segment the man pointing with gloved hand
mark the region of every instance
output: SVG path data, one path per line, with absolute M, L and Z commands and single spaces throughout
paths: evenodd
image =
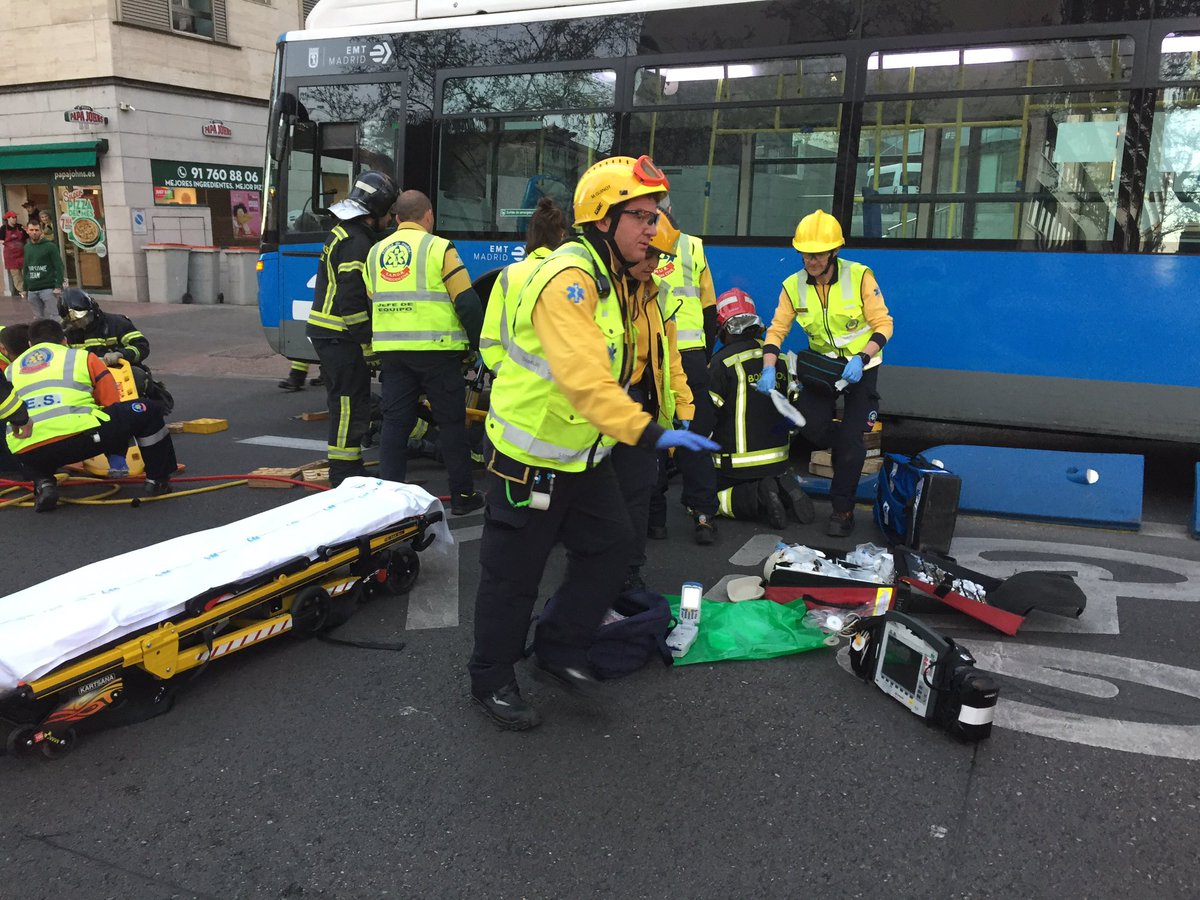
M 475 611 L 475 647 L 468 666 L 472 697 L 497 724 L 512 731 L 533 728 L 541 718 L 521 696 L 514 665 L 521 659 L 538 589 L 551 549 L 560 541 L 567 549 L 566 576 L 538 620 L 533 642 L 537 673 L 572 691 L 591 694 L 597 685 L 586 656 L 601 619 L 620 591 L 631 550 L 631 522 L 609 455 L 617 442 L 647 449 L 678 447 L 702 452 L 719 449 L 711 440 L 687 431 L 664 429 L 628 392 L 637 345 L 632 303 L 639 284 L 628 277 L 629 269 L 645 259 L 659 219 L 658 201 L 668 189 L 667 178 L 648 157 L 616 157 L 598 162 L 585 172 L 575 193 L 574 215 L 578 234 L 547 257 L 525 285 L 507 329 L 506 354 L 493 385 L 486 429 L 488 438 L 486 515 L 480 553 L 481 573 Z

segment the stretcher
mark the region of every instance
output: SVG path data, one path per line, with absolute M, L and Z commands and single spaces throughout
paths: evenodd
M 342 486 L 221 527 L 184 536 L 92 564 L 0 600 L 0 723 L 7 727 L 6 751 L 14 756 L 38 751 L 51 759 L 70 751 L 85 732 L 143 720 L 168 711 L 180 686 L 216 660 L 288 633 L 313 635 L 346 622 L 360 603 L 378 594 L 405 594 L 419 577 L 420 552 L 434 544 L 441 553 L 451 542 L 440 501 L 418 487 L 368 478 L 350 478 Z

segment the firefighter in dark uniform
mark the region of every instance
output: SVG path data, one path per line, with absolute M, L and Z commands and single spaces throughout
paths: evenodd
M 119 390 L 109 369 L 98 356 L 67 346 L 62 325 L 54 319 L 42 319 L 30 325 L 30 348 L 13 361 L 8 371 L 9 380 L 25 407 L 33 426 L 29 435 L 9 435 L 8 446 L 34 484 L 35 512 L 52 511 L 59 501 L 55 473 L 62 465 L 82 461 L 97 453 L 124 453 L 131 437 L 135 439 L 144 460 L 146 473 L 145 494 L 152 497 L 170 492 L 170 478 L 177 466 L 173 444 L 158 403 L 145 399 L 120 402 Z
M 474 617 L 475 643 L 469 666 L 472 698 L 503 729 L 524 730 L 540 724 L 537 712 L 521 696 L 514 668 L 523 655 L 533 609 L 549 555 L 558 542 L 566 547 L 565 578 L 539 618 L 533 641 L 537 670 L 569 689 L 587 693 L 597 684 L 586 658 L 596 629 L 621 588 L 630 554 L 631 522 L 609 456 L 617 441 L 650 450 L 676 448 L 711 452 L 719 447 L 706 438 L 683 430 L 666 430 L 627 393 L 636 345 L 628 270 L 645 259 L 659 219 L 657 201 L 667 191 L 667 179 L 649 158 L 614 157 L 595 164 L 584 173 L 575 192 L 575 225 L 583 234 L 555 249 L 525 285 L 511 321 L 507 355 L 493 385 L 486 427 L 491 449 L 487 456 L 487 508 L 480 553 L 481 573 Z
M 84 291 L 78 288 L 66 288 L 59 299 L 58 310 L 70 347 L 77 349 L 84 349 L 102 358 L 106 365 L 115 366 L 123 359 L 136 366 L 143 366 L 150 352 L 149 341 L 127 316 L 103 312 L 97 303 Z
M 739 289 L 731 289 L 716 299 L 716 311 L 721 347 L 709 363 L 710 395 L 716 409 L 713 437 L 724 449 L 713 456 L 717 475 L 718 512 L 722 517 L 762 521 L 774 528 L 783 528 L 789 515 L 800 524 L 812 523 L 816 514 L 811 500 L 803 491 L 800 479 L 788 470 L 791 425 L 776 410 L 770 397 L 756 389 L 763 369 L 763 324 L 751 297 Z M 788 372 L 777 370 L 770 384 L 786 396 L 788 392 Z
M 365 171 L 359 175 L 346 199 L 335 204 L 329 209 L 340 221 L 331 231 L 322 250 L 316 278 L 314 301 L 305 330 L 320 360 L 327 396 L 329 423 L 327 452 L 331 485 L 335 487 L 348 477 L 365 474 L 361 446 L 370 424 L 371 388 L 371 320 L 364 271 L 367 257 L 389 220 L 398 192 L 394 180 L 383 172 Z
M 863 436 L 878 415 L 877 379 L 884 348 L 893 335 L 893 321 L 873 272 L 865 265 L 840 258 L 837 251 L 845 244 L 841 226 L 835 217 L 818 210 L 799 221 L 792 243 L 803 259 L 803 269 L 785 279 L 764 348 L 763 369 L 773 372 L 782 345 L 795 323 L 800 323 L 811 351 L 845 362 L 841 378 L 848 385 L 840 395 L 843 407 L 840 422 L 835 422 L 837 397 L 809 390 L 801 392 L 795 405 L 807 421 L 799 435 L 814 449 L 832 448 L 833 474 L 830 488 L 831 514 L 826 531 L 829 536 L 846 537 L 853 531 L 855 495 L 866 453 Z M 769 390 L 769 386 L 760 380 L 759 389 Z

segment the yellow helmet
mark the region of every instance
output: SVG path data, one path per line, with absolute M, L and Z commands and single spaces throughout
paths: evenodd
M 676 225 L 669 211 L 660 207 L 656 233 L 650 241 L 650 246 L 661 254 L 673 256 L 677 255 L 676 247 L 681 235 L 681 231 Z
M 596 163 L 583 174 L 576 188 L 574 198 L 574 214 L 576 226 L 599 221 L 607 217 L 610 207 L 640 196 L 651 196 L 665 193 L 670 187 L 666 177 L 649 156 L 644 155 L 636 159 L 629 157 L 612 157 Z
M 841 226 L 833 216 L 821 210 L 817 211 L 801 219 L 797 226 L 792 244 L 797 251 L 803 253 L 821 253 L 837 249 L 845 243 Z

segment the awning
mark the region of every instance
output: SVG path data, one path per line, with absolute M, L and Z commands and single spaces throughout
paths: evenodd
M 0 172 L 35 169 L 52 169 L 96 167 L 98 154 L 108 151 L 108 142 L 105 138 L 78 142 L 0 146 Z

